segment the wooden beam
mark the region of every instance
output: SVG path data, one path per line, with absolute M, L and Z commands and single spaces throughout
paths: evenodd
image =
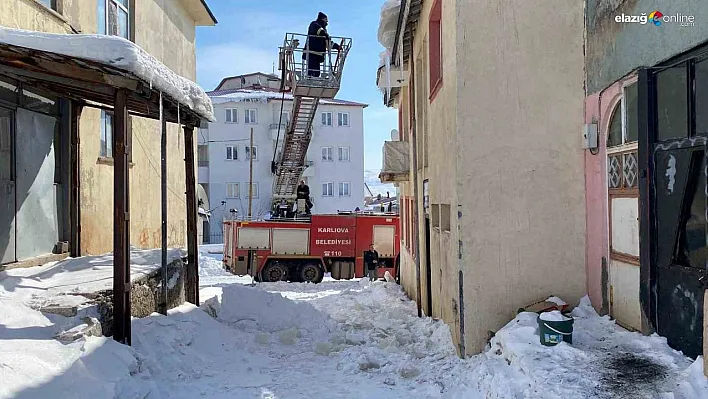
M 70 197 L 70 253 L 72 257 L 77 257 L 81 256 L 81 244 L 80 223 L 81 219 L 80 194 L 80 173 L 81 169 L 80 162 L 80 119 L 84 105 L 76 101 L 72 101 L 70 106 L 71 110 L 70 125 L 70 172 L 71 176 Z
M 131 289 L 130 272 L 130 225 L 129 168 L 129 150 L 127 145 L 128 133 L 128 112 L 127 101 L 128 93 L 124 90 L 117 90 L 115 99 L 114 114 L 113 148 L 114 164 L 114 261 L 113 300 L 114 304 L 113 325 L 113 336 L 116 341 L 127 345 L 131 345 L 131 312 L 130 293 Z
M 194 128 L 191 126 L 184 126 L 185 154 L 186 190 L 187 232 L 187 237 L 188 261 L 186 273 L 186 300 L 198 306 L 199 306 L 199 290 L 197 246 L 197 217 L 198 211 L 196 197 L 195 159 L 194 143 Z
M 161 302 L 159 308 L 160 313 L 167 315 L 168 305 L 168 260 L 167 256 L 168 236 L 167 231 L 168 227 L 167 222 L 168 217 L 167 180 L 167 123 L 163 116 L 161 123 L 161 217 L 162 239 L 161 257 L 162 279 L 162 293 Z M 160 107 L 161 113 L 164 104 L 162 96 L 160 96 Z

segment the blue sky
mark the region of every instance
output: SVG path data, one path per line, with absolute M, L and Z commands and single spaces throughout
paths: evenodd
M 338 98 L 370 104 L 364 111 L 365 159 L 365 168 L 379 170 L 381 166 L 381 156 L 383 141 L 390 138 L 391 129 L 397 128 L 397 114 L 395 110 L 383 106 L 381 93 L 376 86 L 375 78 L 379 60 L 379 53 L 384 50 L 377 40 L 379 16 L 383 0 L 352 1 L 348 0 L 311 1 L 274 0 L 244 1 L 222 0 L 206 0 L 219 22 L 216 27 L 201 27 L 197 29 L 197 81 L 207 90 L 213 90 L 223 77 L 259 71 L 271 72 L 286 32 L 305 33 L 310 22 L 315 19 L 320 10 L 329 16 L 328 32 L 332 35 L 353 38 L 353 47 L 345 66 L 341 89 Z

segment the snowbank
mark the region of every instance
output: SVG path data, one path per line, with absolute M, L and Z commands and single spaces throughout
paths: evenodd
M 104 63 L 131 73 L 143 80 L 150 83 L 154 88 L 164 93 L 181 104 L 185 105 L 205 119 L 211 122 L 216 121 L 213 112 L 213 105 L 203 89 L 193 82 L 175 73 L 134 43 L 117 36 L 76 34 L 58 34 L 29 31 L 0 27 L 0 42 L 22 47 L 34 49 Z
M 331 328 L 331 323 L 328 316 L 314 308 L 311 304 L 304 302 L 296 302 L 286 298 L 279 294 L 269 292 L 257 287 L 252 287 L 235 284 L 223 288 L 222 300 L 218 316 L 219 321 L 231 324 L 237 323 L 241 326 L 254 326 L 258 331 L 271 333 L 291 329 L 303 330 L 315 333 L 328 333 Z

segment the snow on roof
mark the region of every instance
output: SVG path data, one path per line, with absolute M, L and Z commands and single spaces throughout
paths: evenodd
M 102 63 L 131 73 L 138 78 L 147 82 L 155 89 L 160 91 L 179 103 L 188 107 L 203 118 L 214 122 L 213 105 L 203 89 L 195 83 L 175 73 L 136 44 L 121 37 L 101 35 L 73 34 L 57 34 L 13 29 L 0 26 L 0 42 L 8 44 Z
M 284 94 L 275 90 L 264 88 L 259 89 L 238 89 L 216 90 L 207 93 L 213 103 L 218 104 L 230 102 L 241 102 L 245 101 L 256 102 L 267 102 L 270 100 L 281 100 Z M 320 104 L 367 107 L 369 105 L 361 103 L 344 100 L 334 99 L 320 99 Z M 293 101 L 293 95 L 286 93 L 284 99 Z
M 380 20 L 377 37 L 380 44 L 385 47 L 388 51 L 392 51 L 395 40 L 398 22 L 399 12 L 401 4 L 401 0 L 386 0 L 381 9 Z

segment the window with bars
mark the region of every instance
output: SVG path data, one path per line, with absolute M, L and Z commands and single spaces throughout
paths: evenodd
M 119 36 L 130 40 L 130 17 L 129 0 L 97 0 L 98 4 L 98 34 Z
M 638 189 L 638 173 L 637 150 L 627 152 L 608 155 L 608 189 Z

